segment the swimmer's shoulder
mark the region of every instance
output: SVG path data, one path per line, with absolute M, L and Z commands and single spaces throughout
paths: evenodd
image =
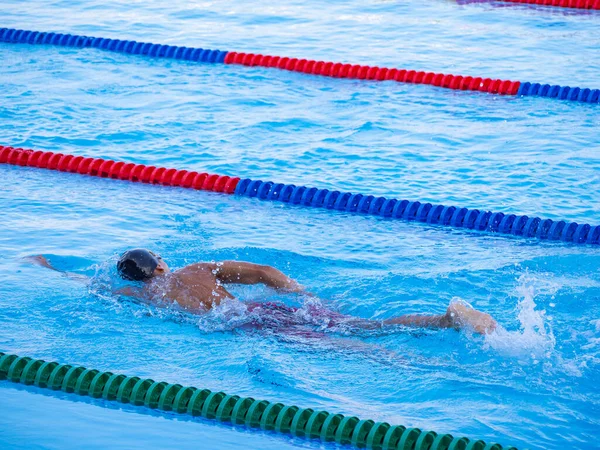
M 195 274 L 199 275 L 204 274 L 211 274 L 209 275 L 214 276 L 213 272 L 216 266 L 214 263 L 196 263 L 189 265 L 175 271 L 171 274 L 176 276 L 181 275 L 186 275 Z

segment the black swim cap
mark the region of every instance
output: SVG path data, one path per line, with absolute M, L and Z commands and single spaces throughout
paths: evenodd
M 145 249 L 134 249 L 124 252 L 117 264 L 118 270 L 122 278 L 134 281 L 143 281 L 152 277 L 155 270 L 159 263 L 156 257 L 147 250 Z

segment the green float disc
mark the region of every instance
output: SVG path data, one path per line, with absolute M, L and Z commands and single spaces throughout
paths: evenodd
M 206 389 L 204 390 L 196 390 L 193 394 L 189 400 L 187 408 L 187 413 L 193 416 L 201 416 L 206 399 L 212 394 L 210 390 Z
M 366 447 L 367 443 L 366 440 L 369 433 L 375 422 L 372 420 L 360 420 L 355 427 L 351 437 L 351 444 L 357 447 Z
M 133 376 L 135 377 L 126 377 L 121 383 L 117 391 L 116 400 L 122 403 L 127 403 L 131 402 L 132 391 L 134 387 L 138 382 L 141 378 Z
M 7 378 L 11 381 L 15 382 L 19 382 L 22 374 L 23 370 L 32 359 L 28 357 L 19 357 L 14 360 L 10 366 L 7 374 Z
M 56 362 L 44 362 L 39 368 L 35 376 L 34 385 L 38 387 L 43 388 L 49 387 L 49 384 L 48 384 L 50 376 L 56 367 L 60 364 Z
M 296 406 L 292 405 L 293 406 L 284 406 L 279 413 L 276 420 L 275 427 L 275 431 L 282 433 L 289 433 L 291 428 L 291 423 L 295 414 L 300 409 Z
M 306 425 L 306 437 L 311 438 L 319 438 L 324 424 L 327 418 L 330 414 L 325 411 L 314 411 L 309 418 Z
M 70 393 L 74 392 L 74 391 L 79 375 L 86 370 L 84 367 L 79 366 L 77 367 L 72 367 L 67 371 L 65 375 L 62 383 L 61 390 L 65 392 Z
M 232 412 L 235 405 L 240 398 L 239 396 L 235 395 L 226 395 L 220 403 L 217 409 L 215 416 L 216 419 L 221 422 L 230 421 Z
M 173 404 L 173 410 L 178 413 L 182 414 L 187 412 L 189 402 L 194 393 L 198 391 L 198 389 L 191 387 L 184 387 L 177 393 L 174 399 Z
M 306 434 L 306 427 L 308 420 L 311 416 L 314 411 L 313 409 L 308 408 L 306 409 L 299 409 L 294 416 L 291 423 L 290 430 L 291 434 L 298 437 L 304 437 Z
M 449 446 L 453 439 L 454 439 L 452 435 L 448 434 L 439 434 L 435 439 L 432 444 L 430 448 L 430 450 L 447 450 Z
M 65 375 L 73 366 L 66 364 L 58 364 L 54 369 L 50 375 L 48 382 L 49 387 L 54 390 L 60 390 L 62 386 Z
M 335 440 L 337 443 L 342 445 L 351 443 L 351 437 L 353 433 L 355 427 L 358 423 L 360 419 L 354 416 L 350 416 L 343 419 L 339 425 L 335 435 Z
M 241 425 L 245 424 L 246 419 L 246 415 L 250 407 L 255 401 L 253 398 L 249 397 L 247 398 L 240 398 L 235 404 L 231 414 L 231 422 L 234 424 Z
M 260 427 L 264 430 L 274 430 L 275 428 L 277 417 L 279 413 L 284 406 L 282 403 L 270 403 L 266 408 L 262 415 L 260 423 Z
M 29 361 L 23 370 L 20 378 L 19 382 L 26 385 L 30 385 L 34 383 L 37 373 L 38 369 L 41 367 L 44 362 L 43 360 L 34 360 Z
M 409 428 L 404 431 L 398 444 L 397 447 L 398 450 L 412 450 L 417 440 L 421 434 L 421 430 L 417 428 Z
M 414 448 L 423 449 L 428 448 L 431 450 L 431 447 L 433 443 L 437 437 L 437 433 L 432 431 L 428 432 L 422 432 L 418 438 L 414 446 Z
M 340 423 L 345 417 L 341 414 L 330 414 L 325 420 L 322 427 L 320 436 L 321 440 L 326 442 L 330 442 L 335 440 L 336 431 Z
M 169 411 L 173 410 L 173 405 L 175 398 L 178 393 L 182 388 L 182 385 L 178 384 L 168 384 L 165 388 L 161 394 L 159 400 L 158 405 L 158 409 L 165 411 Z
M 486 445 L 486 444 L 484 441 L 480 440 L 476 441 L 473 441 L 469 443 L 465 450 L 484 450 Z
M 406 429 L 404 426 L 399 425 L 395 426 L 391 426 L 386 433 L 383 440 L 382 445 L 382 450 L 391 450 L 396 449 L 399 442 L 403 434 Z
M 454 440 L 453 440 L 448 448 L 448 450 L 466 450 L 466 448 L 469 443 L 470 442 L 468 438 L 454 438 Z
M 148 390 L 155 382 L 151 379 L 139 379 L 133 387 L 131 391 L 130 399 L 129 400 L 133 405 L 140 406 L 145 404 L 145 400 Z
M 19 357 L 16 355 L 8 355 L 4 354 L 0 359 L 0 380 L 2 380 L 7 378 L 8 371 L 13 361 Z
M 381 450 L 382 448 L 384 438 L 386 434 L 390 427 L 390 424 L 386 422 L 379 422 L 374 424 L 369 433 L 367 437 L 366 444 L 367 448 L 375 450 Z
M 149 387 L 145 396 L 144 405 L 152 409 L 156 409 L 158 406 L 158 404 L 161 394 L 168 384 L 165 382 L 153 382 Z
M 484 450 L 502 450 L 502 446 L 500 444 L 494 443 L 490 443 L 485 446 Z M 506 450 L 509 450 L 511 449 L 516 450 L 513 446 Z
M 104 389 L 109 379 L 113 376 L 113 372 L 98 372 L 94 377 L 91 382 L 89 387 L 89 391 L 88 395 L 89 395 L 93 398 L 99 398 L 103 396 Z
M 98 370 L 92 369 L 85 369 L 79 376 L 76 383 L 74 390 L 75 393 L 81 395 L 88 395 L 90 386 L 92 381 L 99 372 Z
M 115 374 L 110 376 L 105 385 L 102 393 L 102 397 L 106 400 L 117 400 L 117 394 L 122 382 L 127 378 L 125 375 L 119 374 Z
M 260 427 L 261 419 L 266 409 L 271 403 L 263 399 L 262 401 L 256 401 L 250 406 L 246 415 L 246 420 L 245 425 L 248 427 L 252 427 L 256 428 Z
M 202 417 L 210 419 L 216 419 L 217 410 L 221 401 L 228 395 L 223 392 L 212 392 L 206 399 L 202 408 Z

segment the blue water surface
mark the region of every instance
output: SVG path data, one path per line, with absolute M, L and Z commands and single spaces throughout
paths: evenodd
M 600 405 L 596 382 L 600 377 L 600 265 L 597 248 L 506 237 L 264 202 L 211 193 L 143 185 L 5 165 L 0 168 L 0 253 L 0 350 L 348 414 L 535 449 L 597 449 Z M 144 58 L 86 49 L 0 44 L 0 135 L 3 144 L 419 200 L 599 224 L 599 105 L 451 91 L 428 86 L 322 78 L 276 70 Z M 496 3 L 467 4 L 438 0 L 419 2 L 302 2 L 76 1 L 22 2 L 7 0 L 0 4 L 1 26 L 157 42 L 595 88 L 600 88 L 600 13 Z M 326 331 L 319 339 L 242 330 L 247 317 L 241 309 L 227 305 L 202 318 L 130 303 L 109 294 L 115 279 L 114 260 L 124 249 L 141 246 L 155 249 L 175 268 L 200 260 L 240 259 L 278 267 L 317 294 L 322 306 L 364 318 L 383 319 L 406 313 L 442 313 L 456 296 L 495 316 L 503 329 L 486 338 L 453 331 L 360 332 L 341 328 Z M 318 447 L 322 444 L 193 420 L 0 382 L 0 446 L 61 448 L 158 447 L 251 448 Z M 260 287 L 237 287 L 232 290 L 243 301 L 279 301 L 311 311 L 303 297 L 278 295 Z M 42 252 L 60 268 L 94 277 L 89 286 L 21 261 L 22 257 Z

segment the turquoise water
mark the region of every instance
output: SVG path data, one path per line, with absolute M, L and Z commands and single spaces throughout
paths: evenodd
M 217 194 L 133 184 L 2 165 L 0 249 L 0 350 L 285 402 L 536 449 L 595 448 L 600 418 L 600 402 L 595 381 L 600 375 L 600 265 L 595 248 L 509 238 L 256 201 Z M 598 106 L 533 98 L 508 98 L 419 86 L 321 78 L 273 70 L 156 60 L 99 51 L 0 44 L 0 130 L 4 144 L 309 185 L 600 224 Z M 540 8 L 445 2 L 262 3 L 260 7 L 238 2 L 2 2 L 3 26 L 371 64 L 599 88 L 600 14 Z M 222 308 L 202 319 L 132 304 L 107 294 L 114 275 L 114 258 L 127 247 L 155 248 L 174 268 L 200 260 L 239 259 L 274 265 L 304 283 L 326 306 L 347 314 L 379 319 L 414 312 L 442 313 L 454 296 L 494 315 L 504 329 L 486 339 L 446 330 L 355 334 L 337 328 L 318 341 L 239 330 L 248 317 L 240 308 Z M 165 446 L 235 448 L 242 444 L 254 448 L 315 447 L 319 444 L 84 400 L 0 382 L 0 446 L 26 447 L 33 442 L 50 448 L 99 447 Z M 95 277 L 89 288 L 19 260 L 36 252 L 49 256 L 59 267 Z M 278 296 L 260 287 L 234 288 L 241 300 L 276 300 L 302 307 L 304 298 Z

